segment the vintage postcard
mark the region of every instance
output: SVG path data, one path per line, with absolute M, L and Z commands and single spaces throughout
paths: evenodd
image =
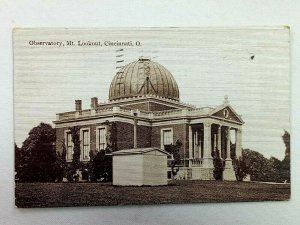
M 180 203 L 261 201 L 281 201 L 290 199 L 290 70 L 289 27 L 228 27 L 224 28 L 110 28 L 103 29 L 47 28 L 24 29 L 18 28 L 13 30 L 14 69 L 15 167 L 15 189 L 16 207 L 53 207 Z

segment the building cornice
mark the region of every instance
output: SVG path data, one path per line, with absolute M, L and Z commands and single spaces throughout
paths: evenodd
M 135 109 L 126 109 L 116 106 L 109 108 L 105 108 L 93 110 L 88 110 L 76 111 L 64 113 L 57 114 L 57 120 L 52 122 L 57 125 L 62 124 L 70 124 L 86 122 L 101 120 L 108 120 L 108 118 L 117 118 L 128 121 L 133 124 L 134 118 L 138 119 L 139 123 L 148 126 L 156 126 L 161 123 L 165 124 L 180 120 L 190 121 L 190 123 L 197 123 L 197 121 L 201 121 L 205 118 L 209 118 L 215 121 L 219 124 L 223 123 L 235 125 L 240 126 L 245 122 L 223 118 L 217 116 L 211 115 L 216 112 L 215 108 L 208 107 L 198 108 L 189 108 L 168 110 L 151 112 L 146 112 Z

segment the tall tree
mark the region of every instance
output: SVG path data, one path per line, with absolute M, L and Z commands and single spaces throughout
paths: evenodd
M 276 182 L 277 180 L 277 171 L 274 165 L 276 165 L 273 163 L 276 163 L 274 159 L 268 159 L 266 158 L 261 154 L 255 151 L 248 149 L 244 149 L 243 152 L 243 160 L 245 164 L 246 168 L 250 175 L 251 180 L 260 181 L 265 181 Z
M 290 160 L 290 136 L 289 132 L 285 130 L 284 132 L 284 136 L 283 134 L 282 138 L 286 147 L 285 154 L 285 156 L 284 160 Z
M 290 136 L 289 132 L 285 130 L 284 135 L 283 134 L 282 138 L 286 147 L 285 152 L 285 157 L 281 163 L 282 180 L 283 179 L 285 181 L 290 182 Z
M 31 130 L 28 134 L 28 138 L 24 141 L 22 146 L 19 150 L 16 148 L 15 162 L 16 166 L 16 170 L 19 181 L 24 182 L 49 182 L 55 180 L 55 176 L 54 165 L 56 160 L 55 141 L 56 138 L 55 133 L 55 129 L 51 125 L 44 123 L 40 123 L 39 125 L 31 129 Z

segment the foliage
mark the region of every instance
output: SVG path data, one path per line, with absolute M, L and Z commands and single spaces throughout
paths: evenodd
M 247 175 L 249 172 L 245 162 L 245 160 L 242 155 L 242 157 L 238 158 L 240 159 L 235 159 L 234 168 L 237 181 L 243 181 L 243 180 Z
M 214 166 L 213 174 L 215 179 L 218 180 L 222 180 L 223 176 L 224 166 L 225 166 L 224 162 L 220 156 L 220 152 L 217 148 L 214 152 L 213 162 Z
M 268 159 L 264 157 L 260 153 L 247 149 L 243 150 L 243 157 L 245 164 L 245 169 L 250 175 L 251 180 L 263 181 L 280 182 L 290 182 L 290 136 L 289 132 L 285 131 L 282 137 L 286 147 L 285 154 L 285 158 L 281 161 L 274 157 Z
M 75 126 L 73 127 L 71 127 L 70 130 L 71 135 L 73 144 L 73 151 L 72 166 L 74 170 L 77 170 L 79 168 L 80 162 L 80 156 L 81 152 L 80 147 L 80 137 L 79 133 L 80 131 L 79 127 Z
M 244 149 L 242 153 L 243 155 L 243 160 L 245 164 L 246 170 L 248 170 L 248 171 L 250 175 L 250 179 L 254 181 L 274 181 L 274 175 L 276 171 L 275 170 L 271 161 L 266 158 L 261 154 L 255 151 L 253 151 L 249 149 Z
M 289 132 L 285 130 L 285 132 L 282 138 L 286 147 L 285 153 L 285 157 L 281 163 L 281 178 L 285 181 L 290 182 L 290 136 Z
M 79 133 L 80 129 L 78 127 L 74 127 L 70 128 L 72 138 L 73 146 L 73 156 L 72 163 L 68 164 L 63 162 L 60 163 L 62 168 L 64 166 L 64 177 L 66 177 L 68 181 L 73 182 L 78 181 L 79 177 L 78 171 L 80 170 L 82 173 L 82 179 L 90 181 L 95 181 L 103 179 L 105 181 L 112 181 L 112 157 L 109 153 L 114 152 L 112 151 L 117 151 L 117 128 L 115 122 L 111 123 L 107 121 L 103 124 L 108 126 L 108 141 L 106 149 L 102 149 L 98 151 L 90 151 L 89 155 L 90 157 L 89 162 L 85 163 L 80 162 L 80 138 Z M 65 149 L 64 143 L 63 148 Z
M 14 147 L 15 155 L 15 170 L 16 174 L 15 179 L 18 180 L 19 180 L 20 173 L 22 173 L 23 159 L 23 153 L 19 147 L 18 147 L 16 143 L 15 143 Z
M 65 164 L 64 166 L 62 165 L 64 168 L 64 175 L 67 179 L 68 181 L 72 182 L 76 182 L 80 179 L 79 178 L 78 170 L 80 170 L 82 166 L 82 164 L 80 161 L 81 148 L 80 147 L 80 128 L 76 126 L 69 128 L 71 134 L 73 145 L 73 155 L 71 164 Z M 63 152 L 66 151 L 66 148 L 64 144 L 63 147 Z M 66 158 L 66 153 L 62 153 L 64 154 L 64 158 Z
M 55 167 L 56 179 L 57 182 L 62 182 L 63 180 L 64 175 L 65 177 L 65 172 L 67 167 L 66 156 L 66 147 L 63 139 L 62 144 L 62 149 L 61 153 L 59 150 L 56 154 L 56 159 L 54 167 Z
M 172 143 L 171 145 L 167 145 L 165 146 L 165 150 L 173 156 L 173 160 L 171 161 L 171 165 L 172 177 L 176 176 L 179 170 L 179 168 L 178 166 L 181 162 L 179 151 L 180 147 L 182 146 L 182 142 L 179 140 L 177 140 L 174 146 Z
M 82 165 L 82 172 L 83 178 L 87 178 L 85 179 L 89 181 L 94 181 L 94 182 L 98 180 L 105 181 L 112 181 L 112 157 L 111 153 L 118 150 L 117 145 L 117 127 L 115 122 L 110 122 L 107 120 L 102 124 L 107 126 L 108 128 L 108 141 L 107 146 L 105 149 L 95 150 L 91 150 L 89 154 L 90 159 L 88 163 L 84 165 Z
M 285 130 L 284 132 L 284 136 L 283 134 L 282 138 L 286 147 L 285 154 L 285 158 L 284 160 L 288 159 L 289 161 L 290 159 L 290 136 L 289 132 Z
M 250 174 L 250 179 L 257 181 L 282 182 L 290 182 L 290 135 L 286 130 L 282 138 L 286 147 L 284 160 L 281 161 L 273 156 L 269 159 L 266 158 L 261 154 L 255 151 L 248 149 L 243 149 L 242 154 L 242 158 L 238 159 L 235 164 L 235 169 L 237 180 L 241 180 L 247 175 L 245 174 Z
M 117 126 L 115 122 L 110 122 L 107 120 L 102 124 L 105 125 L 106 125 L 108 129 L 107 136 L 107 140 L 108 140 L 106 149 L 101 149 L 106 151 L 106 153 L 110 153 L 116 151 L 118 151 L 117 142 Z M 100 148 L 99 150 L 101 150 Z
M 112 181 L 112 154 L 108 154 L 106 153 L 111 151 L 107 148 L 106 150 L 94 151 L 90 151 L 90 160 L 88 164 L 87 165 L 86 170 L 89 176 L 91 181 L 101 180 L 102 178 L 102 181 Z
M 22 146 L 20 150 L 15 144 L 15 168 L 17 173 L 16 178 L 21 182 L 50 182 L 56 180 L 55 163 L 56 159 L 55 144 L 56 135 L 55 130 L 51 125 L 44 123 L 40 123 L 37 127 L 32 128 L 28 134 L 28 138 L 24 141 Z

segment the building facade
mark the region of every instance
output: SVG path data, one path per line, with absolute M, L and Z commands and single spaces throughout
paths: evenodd
M 80 129 L 81 151 L 81 161 L 89 161 L 89 151 L 104 149 L 113 143 L 118 150 L 126 149 L 155 147 L 164 150 L 167 145 L 175 144 L 178 139 L 181 143 L 180 152 L 181 163 L 177 179 L 190 179 L 213 180 L 213 153 L 218 150 L 221 157 L 225 162 L 225 168 L 223 174 L 223 180 L 235 180 L 232 160 L 241 156 L 242 134 L 242 126 L 244 122 L 230 105 L 226 96 L 222 104 L 216 107 L 204 107 L 200 108 L 180 102 L 178 85 L 171 73 L 164 67 L 158 63 L 148 59 L 142 58 L 125 66 L 117 72 L 111 83 L 109 93 L 109 101 L 105 103 L 99 103 L 96 97 L 91 98 L 91 108 L 82 110 L 81 100 L 75 100 L 75 110 L 71 112 L 58 113 L 55 123 L 57 137 L 56 146 L 60 152 L 64 143 L 67 151 L 67 161 L 72 161 L 73 145 L 69 128 L 77 125 Z M 112 142 L 112 128 L 115 138 Z

